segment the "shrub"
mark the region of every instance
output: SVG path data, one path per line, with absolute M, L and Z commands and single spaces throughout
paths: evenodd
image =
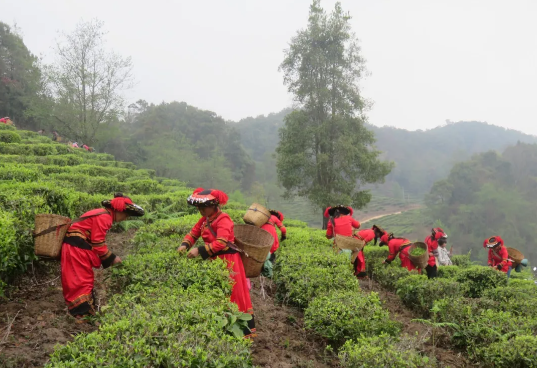
M 412 274 L 417 274 L 417 271 L 409 272 L 406 268 L 402 267 L 393 266 L 384 264 L 376 270 L 374 275 L 378 283 L 384 288 L 390 291 L 396 291 L 396 284 L 399 280 L 408 276 Z
M 377 293 L 364 294 L 366 293 L 341 290 L 330 291 L 327 295 L 317 297 L 311 301 L 305 311 L 305 326 L 331 341 L 341 345 L 347 339 L 359 338 L 361 336 L 372 336 L 384 333 L 391 335 L 395 335 L 399 333 L 400 329 L 400 324 L 394 321 L 389 318 L 389 312 L 383 308 Z
M 348 340 L 340 351 L 339 354 L 340 363 L 343 368 L 372 367 L 411 368 L 421 368 L 434 367 L 435 365 L 428 357 L 422 356 L 413 349 L 405 349 L 401 347 L 398 339 L 384 334 L 379 336 L 359 338 L 355 340 Z
M 0 131 L 0 142 L 9 143 L 19 143 L 21 142 L 21 138 L 19 134 L 17 132 L 13 131 Z
M 389 253 L 387 245 L 381 247 L 373 245 L 369 245 L 364 248 L 364 254 L 366 261 L 366 271 L 369 277 L 373 278 L 376 277 L 377 270 L 384 269 L 386 265 L 381 263 L 387 258 Z
M 456 297 L 462 295 L 459 284 L 456 281 L 436 278 L 430 279 L 423 275 L 412 275 L 401 279 L 396 283 L 397 293 L 405 305 L 417 311 L 424 316 L 428 316 L 435 301 L 441 299 L 449 297 Z
M 4 295 L 2 286 L 6 286 L 5 281 L 8 281 L 13 276 L 15 271 L 25 267 L 24 262 L 20 259 L 19 248 L 17 242 L 18 239 L 15 225 L 16 221 L 11 213 L 5 212 L 0 210 L 0 288 L 0 296 Z
M 11 180 L 19 182 L 34 181 L 38 180 L 41 175 L 41 173 L 25 167 L 21 165 L 7 165 L 0 168 L 0 180 Z
M 462 269 L 458 267 L 460 266 L 438 266 L 438 277 L 440 278 L 444 278 L 455 279 L 457 275 L 461 270 Z
M 462 270 L 462 271 L 456 275 L 456 280 L 461 283 L 464 290 L 465 296 L 475 298 L 481 297 L 484 291 L 488 289 L 492 289 L 501 286 L 505 286 L 507 282 L 506 274 L 490 267 L 478 266 L 473 266 Z
M 476 349 L 476 355 L 478 359 L 488 367 L 500 367 L 523 368 L 537 367 L 537 336 L 523 335 L 521 336 L 516 336 L 512 339 L 495 342 L 488 346 L 484 346 Z
M 472 264 L 472 262 L 470 258 L 471 256 L 471 252 L 467 253 L 469 254 L 463 255 L 456 255 L 451 257 L 452 264 L 455 266 L 458 266 L 462 268 L 470 267 Z
M 512 313 L 515 315 L 531 317 L 537 316 L 537 311 L 535 307 L 537 304 L 537 288 L 534 286 L 517 288 L 510 286 L 486 290 L 483 295 L 483 297 L 499 303 L 498 310 L 507 311 Z

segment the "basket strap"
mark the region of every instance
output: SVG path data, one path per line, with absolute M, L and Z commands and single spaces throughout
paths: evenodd
M 409 247 L 414 243 L 411 243 L 401 246 L 399 252 L 401 252 L 408 247 Z
M 71 220 L 63 224 L 50 227 L 36 234 L 34 232 L 33 236 L 34 238 L 45 235 L 54 231 L 58 231 L 62 226 L 69 226 L 75 223 L 77 223 L 89 218 L 95 217 L 100 215 L 109 213 L 108 211 L 105 211 L 87 216 L 83 216 L 78 218 L 74 220 Z
M 250 258 L 259 263 L 264 263 L 264 261 L 261 261 L 251 256 L 246 252 L 242 249 L 241 249 L 235 244 L 229 241 L 227 241 L 227 246 L 232 249 L 238 251 L 236 252 L 243 253 L 246 257 Z M 207 219 L 207 227 L 211 233 L 216 239 L 217 237 L 217 236 L 214 230 L 208 221 Z
M 247 209 L 250 210 L 254 212 L 259 212 L 269 219 L 270 219 L 271 215 L 270 214 L 268 215 L 260 211 L 256 208 L 249 207 L 251 208 Z

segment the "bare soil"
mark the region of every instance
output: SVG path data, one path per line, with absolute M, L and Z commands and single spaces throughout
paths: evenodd
M 417 338 L 413 347 L 420 351 L 431 358 L 436 358 L 439 367 L 443 367 L 458 368 L 474 366 L 467 358 L 464 351 L 454 350 L 450 345 L 446 332 L 439 328 L 435 331 L 436 337 L 435 336 L 436 343 L 433 347 L 432 334 L 432 327 L 413 320 L 421 318 L 403 305 L 399 297 L 394 293 L 386 291 L 377 283 L 371 280 L 360 280 L 362 290 L 367 291 L 374 291 L 378 293 L 385 306 L 390 312 L 391 318 L 403 324 L 402 333 Z
M 412 203 L 414 204 L 409 204 L 401 207 L 397 206 L 391 206 L 387 205 L 384 209 L 380 210 L 375 210 L 367 211 L 367 214 L 363 211 L 358 210 L 354 213 L 353 217 L 363 223 L 374 220 L 391 215 L 400 214 L 407 211 L 421 208 L 424 206 L 420 204 Z
M 274 298 L 275 287 L 271 280 L 263 277 L 251 279 L 253 284 L 251 292 L 251 296 L 254 309 L 257 333 L 252 349 L 253 362 L 257 367 L 272 368 L 326 368 L 338 366 L 337 357 L 332 353 L 325 352 L 326 343 L 321 339 L 310 332 L 305 331 L 303 323 L 303 313 L 296 308 L 283 305 Z
M 7 300 L 0 300 L 0 368 L 9 367 L 25 368 L 34 367 L 42 367 L 48 360 L 56 344 L 63 344 L 71 340 L 79 333 L 94 331 L 99 327 L 95 324 L 79 323 L 69 315 L 62 293 L 59 261 L 38 261 L 16 284 L 16 289 L 11 292 Z M 110 233 L 107 240 L 111 249 L 121 257 L 127 248 L 126 246 L 134 234 L 133 230 L 125 233 Z M 109 274 L 109 270 L 97 269 L 95 273 L 95 282 L 96 296 L 100 305 L 104 305 L 107 299 L 105 277 Z

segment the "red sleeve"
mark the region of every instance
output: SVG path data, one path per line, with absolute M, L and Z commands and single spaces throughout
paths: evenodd
M 326 237 L 327 239 L 331 239 L 334 235 L 333 232 L 333 226 L 331 221 L 328 221 L 328 223 L 326 233 Z
M 397 241 L 391 240 L 388 244 L 389 250 L 389 254 L 387 258 L 388 261 L 393 261 L 395 258 L 398 252 Z
M 499 254 L 503 260 L 500 263 L 503 267 L 505 264 L 508 260 L 508 252 L 507 250 L 503 245 L 500 250 Z
M 488 264 L 490 267 L 493 263 L 492 256 L 492 251 L 490 248 L 488 251 Z
M 188 247 L 189 249 L 195 244 L 197 240 L 201 235 L 201 230 L 202 226 L 205 221 L 205 217 L 202 217 L 185 237 L 184 236 L 183 242 L 187 243 L 189 245 Z
M 218 219 L 218 221 L 213 222 L 211 225 L 213 229 L 216 233 L 216 239 L 199 247 L 198 246 L 199 252 L 203 259 L 217 255 L 217 253 L 228 248 L 227 242 L 234 240 L 233 222 L 229 216 L 223 216 Z
M 280 230 L 283 235 L 286 235 L 286 229 L 283 225 L 282 221 L 280 221 L 278 217 L 274 216 L 271 216 L 271 219 Z
M 352 218 L 351 224 L 353 228 L 358 229 L 359 229 L 361 225 L 357 220 L 353 219 Z
M 107 233 L 112 226 L 113 221 L 111 216 L 108 214 L 104 214 L 94 217 L 92 220 L 91 233 L 91 237 L 90 242 L 93 250 L 99 257 L 104 268 L 106 268 L 110 266 L 116 257 L 116 255 L 111 252 L 105 242 Z

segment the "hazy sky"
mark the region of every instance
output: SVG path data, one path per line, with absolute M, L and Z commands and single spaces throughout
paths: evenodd
M 128 0 L 0 0 L 0 20 L 10 24 L 16 22 L 22 31 L 26 45 L 36 54 L 49 55 L 59 31 L 71 31 L 79 20 L 102 19 L 108 32 L 108 45 L 123 56 L 132 56 L 138 85 L 127 94 L 130 103 L 141 98 L 155 103 L 175 100 L 213 111 L 225 118 L 234 120 L 278 111 L 292 103 L 278 71 L 284 51 L 295 32 L 306 25 L 310 0 L 154 0 L 150 1 Z M 478 120 L 537 134 L 537 0 L 341 0 L 343 8 L 351 13 L 353 28 L 359 37 L 371 76 L 363 82 L 365 96 L 375 102 L 369 115 L 371 123 L 411 129 L 427 129 L 443 124 L 447 120 Z M 324 0 L 322 6 L 331 10 L 335 1 Z

